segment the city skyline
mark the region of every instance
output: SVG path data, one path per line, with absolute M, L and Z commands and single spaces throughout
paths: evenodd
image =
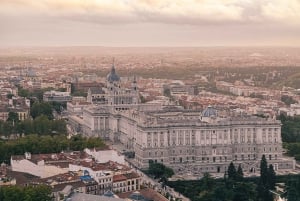
M 128 46 L 300 46 L 300 0 L 253 1 L 247 0 L 225 0 L 221 1 L 195 0 L 172 1 L 168 0 L 163 1 L 155 0 L 116 0 L 112 1 L 94 0 L 71 0 L 44 0 L 40 1 L 24 0 L 0 0 L 0 25 L 2 29 L 0 33 L 0 46 L 73 46 Z

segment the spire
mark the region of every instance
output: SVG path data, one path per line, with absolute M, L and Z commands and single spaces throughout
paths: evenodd
M 120 81 L 120 80 L 119 76 L 116 74 L 115 65 L 115 60 L 113 57 L 113 62 L 112 66 L 111 71 L 107 76 L 107 81 L 110 82 Z
M 113 56 L 113 59 L 111 71 L 113 73 L 115 73 L 115 58 Z

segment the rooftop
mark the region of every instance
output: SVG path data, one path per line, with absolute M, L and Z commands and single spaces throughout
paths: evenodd
M 84 201 L 82 200 L 87 201 L 123 201 L 124 199 L 117 198 L 104 196 L 95 195 L 79 193 L 74 193 L 71 197 L 66 200 L 69 201 Z

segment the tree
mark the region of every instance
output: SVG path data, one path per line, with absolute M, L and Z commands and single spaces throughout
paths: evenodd
M 297 181 L 295 178 L 293 178 L 288 180 L 287 185 L 287 197 L 288 201 L 300 201 L 300 190 L 299 192 L 300 186 L 300 178 L 299 176 Z
M 34 128 L 36 133 L 42 135 L 50 134 L 51 132 L 51 122 L 46 116 L 42 115 L 40 116 L 39 116 L 35 119 L 34 120 Z
M 149 160 L 149 167 L 148 172 L 149 174 L 154 176 L 154 178 L 160 178 L 164 177 L 169 178 L 173 176 L 174 175 L 174 171 L 170 168 L 165 166 L 165 165 L 160 163 L 156 163 L 151 160 L 150 162 Z
M 275 172 L 272 164 L 270 164 L 268 170 L 268 178 L 267 176 L 268 180 L 268 185 L 269 189 L 273 190 L 275 189 L 276 179 L 276 174 Z
M 7 201 L 13 201 L 20 200 L 20 198 L 24 197 L 24 194 L 22 189 L 20 188 L 22 187 L 14 186 L 10 186 L 8 187 L 4 187 L 3 190 L 4 199 L 2 200 Z
M 7 121 L 14 122 L 15 123 L 19 121 L 18 113 L 14 112 L 10 112 L 8 113 L 8 117 Z
M 268 179 L 269 174 L 267 162 L 265 156 L 266 155 L 263 155 L 260 164 L 260 178 L 257 190 L 258 192 L 258 196 L 260 200 L 265 201 L 272 201 L 273 199 L 272 194 L 269 192 L 270 188 L 269 183 L 270 181 Z
M 22 97 L 29 97 L 29 91 L 20 87 L 18 89 L 18 95 Z
M 40 186 L 33 187 L 29 187 L 29 188 L 33 189 L 33 195 L 32 200 L 35 201 L 52 201 L 51 192 L 51 188 L 49 186 L 43 185 L 38 185 Z M 26 193 L 26 188 L 25 190 L 25 195 Z
M 237 181 L 242 181 L 244 176 L 243 173 L 243 171 L 241 165 L 239 164 L 237 172 L 237 179 L 236 177 Z
M 228 178 L 234 180 L 236 179 L 237 175 L 237 173 L 234 165 L 232 161 L 229 166 L 227 172 L 228 170 Z
M 227 190 L 225 185 L 224 184 L 220 184 L 216 186 L 214 190 L 212 198 L 213 196 L 214 200 L 219 201 L 226 200 L 226 197 L 227 199 L 229 192 L 230 194 L 229 190 Z
M 7 99 L 11 99 L 14 95 L 9 93 L 9 94 L 6 95 Z
M 48 119 L 53 119 L 52 108 L 51 104 L 47 103 L 43 103 L 35 102 L 32 106 L 30 110 L 30 113 L 33 119 L 34 119 L 41 115 L 44 115 L 48 117 Z
M 294 185 L 290 185 L 292 186 L 289 186 L 287 196 L 287 200 L 290 201 L 299 201 L 297 193 L 298 193 Z
M 3 201 L 52 201 L 51 193 L 51 189 L 49 186 L 43 185 L 40 185 L 36 186 L 21 187 L 17 186 L 5 186 L 0 188 L 0 200 Z
M 169 178 L 173 176 L 174 174 L 174 172 L 172 168 L 166 167 L 165 166 L 164 175 L 163 176 L 167 178 Z
M 257 195 L 255 190 L 255 186 L 254 184 L 249 182 L 250 183 L 239 182 L 235 184 L 234 190 L 234 194 L 233 201 L 254 201 Z
M 260 164 L 260 179 L 261 183 L 265 186 L 267 185 L 268 175 L 268 169 L 267 162 L 265 156 L 266 155 L 262 155 L 262 158 Z
M 296 101 L 291 97 L 286 95 L 282 95 L 284 96 L 281 96 L 281 101 L 285 103 L 287 105 L 293 104 L 298 102 Z
M 103 141 L 99 138 L 95 138 L 73 137 L 71 139 L 67 139 L 67 137 L 63 135 L 53 135 L 55 136 L 47 135 L 40 136 L 38 135 L 27 135 L 26 137 L 20 138 L 16 140 L 0 141 L 0 165 L 2 162 L 9 163 L 11 155 L 22 155 L 26 152 L 30 152 L 33 154 L 56 153 L 58 153 L 64 150 L 81 151 L 85 148 L 102 148 L 106 146 Z M 92 147 L 88 147 L 88 141 L 93 141 Z
M 213 188 L 214 184 L 214 180 L 209 173 L 204 173 L 204 174 L 201 180 L 202 184 L 202 186 L 201 184 L 202 189 L 207 190 L 211 190 Z
M 0 200 L 4 200 L 4 192 L 3 188 L 0 188 Z

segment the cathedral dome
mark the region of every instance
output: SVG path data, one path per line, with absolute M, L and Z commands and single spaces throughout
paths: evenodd
M 116 73 L 114 65 L 113 64 L 111 71 L 107 76 L 107 81 L 110 82 L 116 82 L 120 81 L 120 78 Z
M 217 111 L 213 108 L 211 107 L 213 106 L 208 106 L 204 111 L 203 109 L 202 116 L 203 117 L 212 117 L 212 116 L 216 117 L 217 115 Z

